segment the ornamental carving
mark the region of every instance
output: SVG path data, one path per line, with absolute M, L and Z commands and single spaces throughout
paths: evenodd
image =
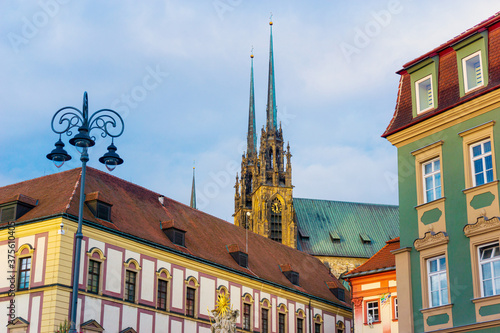
M 496 217 L 489 219 L 485 216 L 480 216 L 477 220 L 477 222 L 473 224 L 469 224 L 465 225 L 464 230 L 464 234 L 468 237 L 479 235 L 484 233 L 488 233 L 496 230 L 500 230 L 500 218 Z
M 353 297 L 352 302 L 355 307 L 360 307 L 362 306 L 363 298 L 359 297 L 361 298 L 354 298 Z
M 435 233 L 431 231 L 425 233 L 423 238 L 416 239 L 414 242 L 414 246 L 417 251 L 419 251 L 441 245 L 447 244 L 449 240 L 448 236 L 445 232 L 441 232 Z

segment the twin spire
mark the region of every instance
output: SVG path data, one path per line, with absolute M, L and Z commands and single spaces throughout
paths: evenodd
M 269 65 L 268 90 L 268 95 L 266 113 L 266 130 L 269 131 L 277 130 L 277 113 L 275 89 L 274 65 L 273 48 L 272 25 L 273 25 L 272 20 L 270 23 L 270 42 Z M 251 74 L 250 91 L 249 114 L 248 132 L 247 141 L 247 152 L 249 156 L 255 156 L 257 152 L 257 140 L 255 118 L 255 108 L 254 85 L 253 60 L 254 56 L 252 51 L 251 58 Z

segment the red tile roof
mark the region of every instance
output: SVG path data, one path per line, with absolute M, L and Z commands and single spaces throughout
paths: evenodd
M 361 265 L 344 275 L 346 278 L 377 273 L 383 271 L 391 270 L 395 270 L 395 258 L 391 251 L 399 249 L 400 245 L 400 238 L 398 237 L 391 240 L 387 241 L 385 246 L 381 249 L 367 261 Z
M 227 251 L 226 244 L 236 244 L 241 249 L 245 249 L 245 230 L 234 225 L 166 197 L 160 202 L 162 195 L 95 169 L 87 167 L 85 193 L 99 192 L 99 198 L 106 198 L 106 202 L 112 204 L 111 213 L 111 223 L 94 217 L 88 206 L 84 207 L 84 219 L 87 224 L 99 226 L 110 232 L 120 232 L 125 237 L 132 237 L 148 243 L 152 243 L 171 251 L 192 256 L 192 260 L 198 260 L 234 271 L 252 277 L 265 280 L 300 292 L 304 292 L 331 302 L 350 308 L 350 300 L 341 303 L 328 289 L 327 282 L 337 282 L 326 267 L 317 259 L 307 254 L 248 231 L 248 269 L 239 266 Z M 38 200 L 38 205 L 16 221 L 20 223 L 56 215 L 67 214 L 76 218 L 78 213 L 81 168 L 66 171 L 0 188 L 0 202 L 22 193 Z M 186 249 L 173 244 L 162 230 L 160 220 L 186 231 L 185 239 Z M 300 273 L 300 287 L 294 286 L 280 270 L 280 265 L 293 263 L 293 270 Z
M 394 114 L 382 137 L 387 137 L 395 133 L 420 122 L 496 89 L 500 88 L 500 12 L 422 56 L 405 64 L 403 69 L 397 72 L 401 75 L 398 91 L 396 106 Z M 452 47 L 456 44 L 476 33 L 488 30 L 488 70 L 489 80 L 488 85 L 478 89 L 461 97 L 459 92 L 458 71 L 456 60 L 456 53 Z M 421 61 L 439 54 L 438 75 L 437 108 L 413 117 L 410 74 L 406 70 Z

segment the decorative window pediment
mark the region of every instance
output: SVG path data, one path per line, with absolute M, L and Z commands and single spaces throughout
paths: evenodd
M 94 332 L 104 332 L 104 328 L 95 320 L 91 319 L 81 324 L 80 327 L 83 332 L 89 332 L 87 331 Z
M 29 324 L 29 322 L 23 318 L 21 317 L 15 317 L 7 326 L 7 328 L 11 330 L 21 328 L 27 328 Z
M 476 223 L 472 224 L 468 224 L 463 228 L 465 236 L 469 237 L 478 235 L 491 232 L 496 230 L 500 230 L 500 220 L 497 216 L 490 219 L 489 220 L 486 216 L 482 216 L 478 218 Z
M 424 237 L 422 238 L 416 239 L 414 242 L 414 246 L 417 251 L 421 251 L 430 248 L 446 244 L 448 243 L 449 239 L 448 235 L 444 232 L 440 232 L 436 233 L 429 231 L 430 232 L 426 232 Z

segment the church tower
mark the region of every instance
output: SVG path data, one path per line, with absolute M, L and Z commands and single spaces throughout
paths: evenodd
M 235 210 L 234 217 L 235 225 L 242 227 L 296 249 L 297 230 L 294 216 L 291 175 L 291 156 L 289 144 L 285 152 L 281 123 L 278 129 L 277 120 L 273 48 L 272 23 L 270 21 L 270 49 L 269 60 L 268 93 L 266 113 L 266 125 L 261 129 L 260 146 L 258 151 L 255 118 L 254 79 L 253 76 L 253 53 L 251 57 L 251 68 L 249 118 L 247 140 L 247 152 L 242 157 L 240 177 L 236 176 Z

